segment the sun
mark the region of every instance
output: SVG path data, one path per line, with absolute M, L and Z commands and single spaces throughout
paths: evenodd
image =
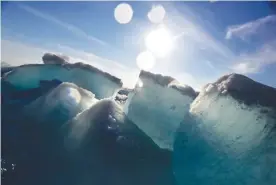
M 160 57 L 161 58 L 165 57 L 169 55 L 173 48 L 173 38 L 168 30 L 164 27 L 159 27 L 158 29 L 154 30 L 147 35 L 145 39 L 145 44 L 148 50 L 152 52 L 156 57 Z

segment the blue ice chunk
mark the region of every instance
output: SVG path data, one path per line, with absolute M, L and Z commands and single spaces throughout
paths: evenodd
M 112 96 L 122 85 L 121 80 L 107 73 L 101 71 L 89 65 L 81 63 L 77 63 L 73 64 L 65 64 L 61 65 L 57 64 L 30 64 L 17 67 L 9 73 L 6 73 L 1 79 L 8 82 L 16 87 L 20 89 L 29 89 L 38 87 L 41 80 L 50 80 L 57 79 L 63 82 L 68 82 L 73 83 L 80 87 L 88 90 L 94 93 L 97 99 L 100 99 Z
M 220 78 L 217 82 L 206 85 L 191 105 L 189 113 L 185 116 L 176 136 L 174 146 L 174 168 L 176 177 L 178 184 L 194 185 L 201 184 L 211 185 L 212 184 L 229 185 L 233 184 L 242 185 L 261 185 L 259 184 L 271 185 L 276 184 L 276 129 L 276 89 L 260 84 L 244 76 L 235 74 L 231 74 Z
M 189 107 L 195 97 L 195 92 L 191 87 L 187 86 L 182 86 L 174 79 L 170 77 L 156 74 L 153 74 L 149 72 L 142 71 L 139 76 L 139 80 L 136 85 L 135 89 L 128 94 L 128 98 L 124 106 L 124 110 L 128 117 L 142 130 L 154 140 L 160 147 L 172 150 L 175 134 L 185 114 L 189 111 Z

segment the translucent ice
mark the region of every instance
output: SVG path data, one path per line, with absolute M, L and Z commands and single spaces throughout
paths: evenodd
M 61 124 L 67 121 L 72 118 L 79 113 L 88 108 L 92 105 L 97 101 L 94 94 L 71 83 L 63 83 L 57 87 L 44 96 L 42 96 L 25 107 L 24 110 L 26 114 L 40 122 L 53 122 L 57 123 L 58 122 Z M 35 112 L 35 114 L 32 113 Z
M 276 89 L 260 84 L 244 76 L 235 74 L 224 76 L 214 83 L 206 86 L 191 105 L 190 112 L 185 116 L 175 140 L 174 149 L 175 173 L 179 184 L 215 184 L 226 185 L 235 184 L 258 185 L 263 184 L 268 185 L 272 185 L 276 183 L 276 134 L 275 130 L 276 122 Z
M 61 65 L 55 64 L 33 64 L 25 65 L 17 67 L 11 72 L 4 75 L 2 79 L 3 80 L 7 81 L 16 87 L 22 89 L 29 89 L 38 87 L 41 80 L 50 80 L 57 79 L 64 82 L 70 82 L 75 84 L 82 88 L 89 90 L 95 94 L 96 98 L 100 99 L 112 96 L 122 85 L 121 80 L 107 73 L 101 71 L 89 65 L 81 63 L 77 63 L 73 64 L 65 64 Z
M 151 73 L 142 71 L 140 74 L 140 79 L 137 84 L 134 90 L 128 95 L 128 99 L 125 105 L 125 111 L 128 117 L 141 129 L 148 135 L 162 148 L 172 149 L 174 137 L 176 131 L 186 112 L 188 112 L 190 103 L 192 102 L 195 97 L 195 93 L 193 89 L 188 86 L 180 88 L 180 86 L 173 78 L 159 75 L 151 74 Z
M 76 161 L 74 168 L 78 175 L 73 175 L 85 184 L 114 184 L 127 185 L 131 184 L 138 185 L 146 184 L 157 185 L 174 185 L 174 180 L 171 163 L 171 152 L 166 150 L 161 149 L 142 131 L 125 116 L 121 107 L 114 101 L 110 99 L 105 99 L 99 101 L 90 108 L 79 114 L 73 119 L 63 126 L 64 143 L 67 153 L 71 161 Z M 86 179 L 84 183 L 82 179 Z

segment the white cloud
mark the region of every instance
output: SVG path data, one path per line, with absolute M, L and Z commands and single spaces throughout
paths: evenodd
M 275 38 L 276 24 L 276 15 L 270 15 L 265 17 L 257 19 L 256 20 L 239 25 L 230 26 L 226 34 L 226 39 L 229 39 L 233 37 L 238 37 L 244 40 L 249 38 L 252 36 L 261 39 L 264 44 L 261 44 L 254 52 L 250 53 L 245 53 L 241 55 L 235 57 L 233 61 L 235 63 L 229 68 L 237 73 L 247 74 L 260 72 L 263 68 L 272 63 L 276 63 L 276 42 Z
M 256 73 L 260 71 L 266 66 L 273 63 L 276 63 L 276 40 L 273 41 L 264 45 L 259 49 L 256 52 L 248 54 L 244 54 L 236 58 L 235 63 L 231 68 L 234 72 L 245 74 L 254 73 Z
M 17 6 L 24 10 L 34 15 L 35 16 L 39 17 L 43 19 L 51 22 L 54 23 L 59 26 L 64 28 L 73 33 L 77 36 L 87 39 L 89 41 L 96 42 L 102 45 L 107 45 L 107 43 L 97 38 L 86 33 L 86 32 L 79 28 L 73 25 L 62 21 L 48 14 L 42 12 L 31 7 L 26 5 L 21 4 Z
M 58 49 L 54 51 L 50 49 L 40 48 L 35 46 L 29 45 L 19 42 L 7 40 L 2 40 L 1 43 L 2 48 L 1 55 L 2 53 L 1 60 L 15 66 L 19 65 L 35 63 L 42 63 L 42 57 L 46 52 L 55 53 L 59 53 L 70 57 L 70 63 L 81 62 L 86 63 L 91 65 L 104 71 L 109 73 L 122 79 L 124 86 L 129 87 L 133 87 L 138 79 L 139 70 L 134 68 L 130 68 L 116 61 L 110 60 L 103 57 L 98 56 L 92 53 L 85 52 L 81 50 L 77 50 L 69 47 L 68 46 L 58 45 Z
M 232 69 L 235 73 L 246 74 L 252 73 L 256 73 L 259 69 L 259 67 L 258 63 L 253 63 L 246 61 L 244 62 L 238 63 L 233 66 Z
M 260 29 L 266 27 L 264 26 L 269 26 L 269 24 L 274 23 L 275 25 L 276 21 L 276 15 L 271 15 L 264 17 L 253 21 L 238 25 L 235 25 L 228 27 L 227 32 L 225 37 L 226 39 L 230 39 L 233 37 L 238 37 L 244 40 L 245 39 L 257 33 Z M 272 31 L 268 29 L 267 29 L 264 31 Z

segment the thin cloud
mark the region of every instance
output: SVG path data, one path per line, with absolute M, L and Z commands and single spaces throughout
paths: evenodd
M 231 50 L 219 41 L 215 39 L 202 28 L 192 18 L 195 16 L 188 14 L 192 12 L 185 11 L 185 15 L 182 14 L 172 7 L 171 6 L 172 11 L 166 11 L 171 13 L 165 18 L 164 22 L 171 26 L 172 30 L 176 29 L 176 37 L 179 42 L 182 38 L 185 43 L 187 38 L 192 41 L 196 48 L 205 48 L 205 51 L 211 56 L 216 56 L 216 59 L 221 61 L 224 65 L 228 65 L 227 62 L 229 59 L 235 57 Z M 117 62 L 113 63 L 106 59 L 103 61 L 98 58 L 94 54 L 88 53 L 61 45 L 59 45 L 60 49 L 70 56 L 74 56 L 75 59 L 79 61 L 88 62 L 96 67 L 108 72 L 111 71 L 114 75 L 119 77 L 124 76 L 125 79 L 132 74 L 136 74 L 135 69 L 122 69 L 125 67 L 120 67 L 121 64 Z M 34 9 L 30 7 L 22 6 L 25 10 L 35 15 L 44 19 L 52 22 L 67 29 L 72 32 L 80 36 L 86 35 L 83 31 L 78 29 L 71 25 L 63 22 L 51 16 Z M 190 75 L 188 79 L 186 75 L 185 78 L 181 77 L 182 82 L 182 78 L 187 84 L 187 79 L 193 87 L 203 85 L 205 84 L 200 84 L 192 80 Z M 118 70 L 123 71 L 121 75 L 119 72 L 113 72 Z M 172 63 L 164 63 L 164 65 L 172 65 Z M 178 76 L 173 72 L 172 72 L 171 76 Z M 163 63 L 161 62 L 157 65 L 161 66 Z M 213 67 L 217 68 L 217 65 L 214 64 Z M 173 66 L 169 71 L 173 71 Z M 124 75 L 129 71 L 130 74 Z M 107 65 L 105 64 L 112 64 L 113 65 Z M 191 45 L 188 42 L 187 45 Z M 169 68 L 166 68 L 167 72 Z M 188 47 L 192 50 L 193 48 Z M 117 70 L 112 70 L 116 68 Z M 106 67 L 111 66 L 113 67 Z
M 192 47 L 204 48 L 204 53 L 201 53 L 205 60 L 207 65 L 215 71 L 217 71 L 217 75 L 225 73 L 234 72 L 244 74 L 257 73 L 261 71 L 269 65 L 276 63 L 276 44 L 275 35 L 276 29 L 275 25 L 276 21 L 276 15 L 272 15 L 249 22 L 241 25 L 231 26 L 228 28 L 228 32 L 226 35 L 227 40 L 235 36 L 244 39 L 253 35 L 257 36 L 263 41 L 261 45 L 253 52 L 249 52 L 241 54 L 235 53 L 224 44 L 218 40 L 214 38 L 205 30 L 199 25 L 201 20 L 200 19 L 196 20 L 196 16 L 191 12 L 187 10 L 184 16 L 178 13 L 174 16 L 168 15 L 169 19 L 171 19 L 174 23 L 176 20 L 175 27 L 179 30 L 183 30 L 183 32 L 179 32 L 177 39 L 183 39 L 183 43 L 186 42 L 186 45 L 190 45 Z M 209 62 L 214 60 L 214 64 Z M 274 34 L 271 30 L 275 30 Z M 265 36 L 261 36 L 259 35 L 265 34 Z M 203 84 L 200 81 L 199 84 Z M 266 29 L 269 27 L 271 29 Z M 211 57 L 209 59 L 210 53 Z M 268 40 L 262 39 L 264 38 Z M 218 64 L 220 65 L 218 68 Z
M 261 40 L 262 44 L 254 51 L 256 52 L 249 53 L 245 53 L 236 57 L 234 60 L 234 64 L 229 68 L 236 73 L 248 74 L 253 73 L 257 73 L 263 70 L 266 66 L 271 64 L 276 63 L 276 42 L 275 38 L 276 26 L 276 15 L 270 15 L 265 17 L 257 19 L 256 20 L 239 25 L 230 26 L 227 31 L 225 38 L 230 39 L 234 37 L 237 37 L 243 40 L 246 40 L 254 36 L 254 38 Z
M 71 55 L 75 57 L 75 59 L 71 59 L 75 62 L 79 62 L 81 61 L 76 61 L 76 58 L 82 61 L 82 62 L 89 63 L 92 65 L 95 65 L 95 67 L 103 68 L 104 65 L 105 67 L 107 72 L 111 70 L 113 70 L 114 67 L 119 68 L 123 70 L 127 70 L 128 68 L 127 66 L 123 65 L 116 61 L 112 60 L 102 57 L 99 56 L 89 52 L 85 52 L 85 51 L 72 48 L 71 47 L 60 44 L 58 44 L 58 49 L 62 51 L 67 55 Z M 111 64 L 113 68 L 111 68 Z M 108 67 L 106 66 L 107 64 L 108 66 Z M 110 69 L 108 69 L 109 67 Z
M 228 27 L 227 32 L 225 38 L 227 39 L 231 39 L 232 37 L 236 37 L 240 38 L 244 40 L 249 37 L 257 33 L 262 29 L 264 28 L 264 32 L 265 31 L 267 31 L 274 32 L 270 29 L 265 28 L 267 26 L 272 26 L 270 25 L 274 24 L 274 30 L 276 31 L 275 27 L 276 21 L 276 15 L 270 15 L 265 17 L 264 17 L 253 21 L 238 25 L 235 25 Z M 275 35 L 275 32 L 274 33 Z
M 215 66 L 212 64 L 213 63 L 207 60 L 206 63 L 211 69 L 216 70 Z
M 42 12 L 31 7 L 26 5 L 20 4 L 18 7 L 34 15 L 43 19 L 51 22 L 54 23 L 59 26 L 64 28 L 73 33 L 77 36 L 81 37 L 93 42 L 96 42 L 102 45 L 107 45 L 107 43 L 95 37 L 88 34 L 84 31 L 77 27 L 73 25 L 62 21 L 48 14 Z
M 256 49 L 256 51 L 251 53 L 245 53 L 242 55 L 237 54 L 230 50 L 226 45 L 210 35 L 200 24 L 202 22 L 206 20 L 195 20 L 195 15 L 188 11 L 184 11 L 185 14 L 177 12 L 174 8 L 173 11 L 166 11 L 169 12 L 164 21 L 175 33 L 177 40 L 184 44 L 182 47 L 178 47 L 181 49 L 183 63 L 188 62 L 202 62 L 198 64 L 199 68 L 203 62 L 209 66 L 215 73 L 205 78 L 204 76 L 199 76 L 195 81 L 195 75 L 185 74 L 183 77 L 183 72 L 179 73 L 179 63 L 174 63 L 175 60 L 171 60 L 167 63 L 162 61 L 157 66 L 164 70 L 159 71 L 162 73 L 165 71 L 177 79 L 181 82 L 189 84 L 195 87 L 199 87 L 225 73 L 234 72 L 246 74 L 259 72 L 261 70 L 266 66 L 270 64 L 275 63 L 276 59 L 275 54 L 276 42 L 271 42 Z M 78 62 L 80 61 L 88 63 L 102 70 L 110 73 L 120 78 L 124 81 L 124 85 L 130 86 L 135 83 L 140 70 L 126 67 L 120 63 L 98 56 L 94 54 L 68 47 L 69 46 L 59 45 L 59 51 L 70 56 L 71 56 L 70 61 Z M 44 15 L 39 12 L 35 11 L 38 16 L 67 28 L 68 24 L 52 18 Z M 246 26 L 238 25 L 241 27 L 251 28 L 254 30 L 259 30 L 259 26 L 265 24 L 259 22 L 259 24 L 254 23 L 250 23 L 251 26 Z M 232 30 L 228 30 L 231 34 L 230 38 L 238 35 L 238 30 L 243 30 L 237 26 L 235 30 L 232 26 Z M 193 50 L 197 49 L 204 51 L 197 54 L 198 53 L 193 54 Z M 275 19 L 274 15 L 265 21 L 261 19 L 264 22 L 268 23 L 268 20 Z M 190 54 L 192 58 L 185 58 L 185 51 L 188 55 Z M 68 29 L 73 32 L 76 29 Z M 255 33 L 254 32 L 246 30 L 250 33 Z M 245 36 L 246 31 L 243 32 Z
M 265 66 L 275 63 L 276 63 L 276 51 L 275 53 L 276 47 L 276 40 L 273 41 L 262 46 L 260 49 L 253 53 L 249 54 L 245 54 L 237 58 L 235 64 L 230 68 L 235 72 L 244 74 L 257 73 L 262 70 Z
M 22 65 L 27 63 L 30 64 L 38 63 L 42 63 L 41 58 L 42 57 L 44 53 L 48 52 L 52 53 L 54 52 L 50 50 L 37 47 L 34 47 L 30 45 L 19 42 L 12 41 L 8 40 L 1 40 L 1 47 L 2 45 L 1 52 L 1 61 L 4 61 L 14 66 L 17 66 Z
M 181 50 L 181 55 L 176 57 L 181 57 L 182 62 L 181 65 L 189 65 L 188 63 L 192 62 L 196 62 L 199 68 L 206 65 L 211 69 L 205 71 L 215 71 L 209 76 L 204 78 L 203 74 L 190 74 L 183 76 L 180 75 L 184 72 L 179 72 L 179 63 L 173 65 L 172 61 L 168 62 L 167 71 L 173 71 L 172 76 L 184 83 L 189 84 L 194 88 L 200 89 L 201 86 L 205 85 L 205 82 L 212 81 L 225 72 L 231 64 L 231 60 L 237 56 L 232 52 L 226 45 L 215 38 L 211 35 L 201 26 L 200 27 L 201 22 L 206 22 L 203 20 L 190 10 L 187 8 L 181 12 L 177 11 L 174 7 L 169 7 L 167 15 L 165 22 L 168 26 L 174 33 L 177 45 L 181 43 L 181 46 L 177 46 L 177 49 Z M 179 60 L 179 58 L 175 58 L 175 61 Z

